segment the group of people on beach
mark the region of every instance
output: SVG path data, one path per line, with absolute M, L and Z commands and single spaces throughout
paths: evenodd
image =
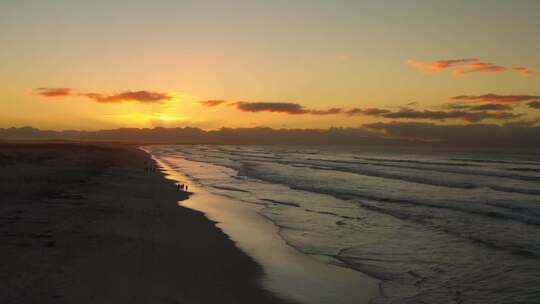
M 144 164 L 144 171 L 147 172 L 155 172 L 157 171 L 156 167 L 152 166 L 149 166 L 148 161 L 145 161 Z M 188 186 L 187 184 L 179 183 L 174 184 L 176 185 L 178 191 L 182 191 L 187 192 L 188 190 Z
M 187 192 L 188 190 L 188 186 L 187 184 L 177 183 L 176 186 L 177 186 L 177 190 L 179 191 L 183 191 Z

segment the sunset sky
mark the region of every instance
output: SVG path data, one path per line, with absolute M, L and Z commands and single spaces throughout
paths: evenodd
M 92 130 L 122 127 L 189 126 L 211 129 L 223 127 L 325 128 L 333 126 L 356 127 L 375 122 L 430 122 L 440 124 L 507 123 L 524 122 L 537 125 L 540 117 L 540 0 L 412 1 L 394 0 L 358 1 L 150 1 L 2 0 L 0 6 L 0 127 L 27 126 L 54 130 L 71 129 Z

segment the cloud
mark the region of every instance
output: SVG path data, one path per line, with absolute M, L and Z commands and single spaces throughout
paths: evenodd
M 36 94 L 47 97 L 63 97 L 72 95 L 73 93 L 72 89 L 68 88 L 38 88 L 34 90 Z
M 443 105 L 443 107 L 448 109 L 459 110 L 468 109 L 473 106 L 470 106 L 472 105 L 457 103 L 450 103 Z
M 451 104 L 446 106 L 451 109 L 462 110 L 467 109 L 465 110 L 474 111 L 504 111 L 511 110 L 512 108 L 513 107 L 507 104 L 491 103 L 487 103 L 485 104 L 476 105 L 472 104 Z
M 147 104 L 164 102 L 173 98 L 171 95 L 164 93 L 154 92 L 142 90 L 140 91 L 126 91 L 118 94 L 106 95 L 99 93 L 86 93 L 76 92 L 72 89 L 68 88 L 39 88 L 35 89 L 37 95 L 53 98 L 54 97 L 81 96 L 89 98 L 100 103 L 118 103 L 126 101 L 134 101 Z
M 469 73 L 479 72 L 492 73 L 496 73 L 505 72 L 509 70 L 508 68 L 491 63 L 477 61 L 475 62 L 469 62 L 458 65 L 456 69 L 452 73 L 453 76 L 458 77 L 462 77 Z
M 339 114 L 343 112 L 343 109 L 341 108 L 328 108 L 330 109 L 322 110 L 311 110 L 310 109 L 309 114 L 316 115 L 328 115 Z
M 462 77 L 467 74 L 480 72 L 485 73 L 495 73 L 512 72 L 520 75 L 526 77 L 534 76 L 536 73 L 528 68 L 515 66 L 513 67 L 507 67 L 488 62 L 484 62 L 479 59 L 473 58 L 468 58 L 464 59 L 440 60 L 432 62 L 424 62 L 413 59 L 407 60 L 407 63 L 418 70 L 428 72 L 438 72 L 444 70 L 450 70 L 453 77 Z
M 320 110 L 318 109 L 308 109 L 301 105 L 297 103 L 287 102 L 255 102 L 239 101 L 228 104 L 231 106 L 234 106 L 238 109 L 245 112 L 269 112 L 290 114 L 297 115 L 303 114 L 320 115 L 333 115 L 342 113 L 344 110 L 341 108 L 332 108 Z
M 478 61 L 478 59 L 466 59 L 444 60 L 440 60 L 433 62 L 424 62 L 418 61 L 414 59 L 409 59 L 406 63 L 412 66 L 419 70 L 431 72 L 435 72 L 449 68 L 451 68 L 464 63 L 473 62 Z
M 200 101 L 201 104 L 208 107 L 213 107 L 218 106 L 222 104 L 227 102 L 226 100 L 216 99 L 212 100 L 208 100 Z
M 536 101 L 532 101 L 526 104 L 531 108 L 536 109 L 540 109 L 540 101 L 538 100 L 534 100 Z
M 533 71 L 523 67 L 513 67 L 510 69 L 514 72 L 526 77 L 534 76 L 537 73 Z
M 510 110 L 513 108 L 509 105 L 505 104 L 499 104 L 487 103 L 489 104 L 484 104 L 470 107 L 469 110 L 474 111 L 503 111 Z
M 450 97 L 451 102 L 452 101 L 466 102 L 481 103 L 517 103 L 527 101 L 531 101 L 540 98 L 539 96 L 529 95 L 504 95 L 489 93 L 490 94 L 478 95 L 466 95 L 454 96 Z
M 392 119 L 425 120 L 442 121 L 450 119 L 454 119 L 463 120 L 469 122 L 477 122 L 488 119 L 499 120 L 507 120 L 517 118 L 521 116 L 507 111 L 512 108 L 506 105 L 494 104 L 478 105 L 480 106 L 459 105 L 460 109 L 454 109 L 446 111 L 418 110 L 404 107 L 396 111 L 380 108 L 353 108 L 349 109 L 341 108 L 332 108 L 321 110 L 309 109 L 297 103 L 287 102 L 252 102 L 240 101 L 238 102 L 229 103 L 229 106 L 233 106 L 242 111 L 247 112 L 269 112 L 290 114 L 297 115 L 326 115 L 345 114 L 351 116 L 356 116 L 361 115 Z
M 148 91 L 127 91 L 122 93 L 110 95 L 105 95 L 97 93 L 82 93 L 78 95 L 84 96 L 89 98 L 97 102 L 102 103 L 118 103 L 126 101 L 134 101 L 142 103 L 150 104 L 155 103 L 162 103 L 173 98 L 171 96 L 165 93 L 152 92 Z
M 357 115 L 377 116 L 379 116 L 383 114 L 386 114 L 391 112 L 390 110 L 375 108 L 368 108 L 364 109 L 358 108 L 354 108 L 349 110 L 345 111 L 345 113 L 352 116 Z
M 241 111 L 250 112 L 271 112 L 291 114 L 306 114 L 310 112 L 301 105 L 296 103 L 284 102 L 250 102 L 240 101 L 231 104 Z
M 376 115 L 391 112 L 388 110 L 374 108 L 368 109 L 353 108 L 348 110 L 344 108 L 336 107 L 325 109 L 309 109 L 300 104 L 291 102 L 258 102 L 238 101 L 228 103 L 229 106 L 233 106 L 242 111 L 247 112 L 271 112 L 298 115 L 302 114 L 319 115 L 327 115 L 346 114 L 351 116 L 356 115 Z M 201 102 L 204 106 L 213 107 L 226 103 L 226 100 L 207 100 Z
M 477 109 L 457 110 L 443 111 L 421 110 L 416 110 L 408 108 L 402 108 L 397 111 L 391 111 L 386 109 L 374 108 L 369 108 L 365 109 L 355 108 L 344 112 L 350 115 L 359 115 L 372 116 L 384 118 L 395 119 L 429 120 L 439 120 L 441 121 L 449 119 L 459 119 L 471 122 L 477 122 L 486 119 L 509 120 L 520 116 L 509 112 L 501 111 L 507 108 L 497 109 L 497 106 L 493 109 Z M 499 110 L 496 112 L 492 112 L 488 110 Z
M 505 120 L 519 117 L 519 116 L 511 113 L 502 111 L 498 112 L 476 111 L 453 110 L 451 111 L 435 111 L 425 110 L 421 111 L 408 109 L 400 109 L 402 110 L 381 115 L 382 117 L 396 119 L 420 119 L 435 120 L 458 119 L 464 120 L 470 122 L 478 122 L 485 119 L 496 119 Z

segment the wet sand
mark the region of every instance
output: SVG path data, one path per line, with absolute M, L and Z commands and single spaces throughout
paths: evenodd
M 188 183 L 194 194 L 190 199 L 180 202 L 181 205 L 204 213 L 209 218 L 218 222 L 218 227 L 231 237 L 240 248 L 254 258 L 264 269 L 264 276 L 260 279 L 263 286 L 283 298 L 307 304 L 357 304 L 366 303 L 380 295 L 379 281 L 359 272 L 348 268 L 340 262 L 329 257 L 304 254 L 286 243 L 280 236 L 279 228 L 268 219 L 262 216 L 258 210 L 263 207 L 238 201 L 223 195 L 214 194 L 198 182 L 198 179 L 189 174 L 193 172 L 205 172 L 201 175 L 210 178 L 220 174 L 219 167 L 208 164 L 188 160 L 174 156 L 168 157 L 160 154 L 156 159 L 159 165 L 163 167 L 169 178 L 184 183 Z M 154 147 L 144 147 L 151 154 Z
M 177 191 L 172 181 L 165 179 L 148 155 L 134 146 L 113 144 L 41 143 L 0 143 L 0 150 L 0 262 L 0 303 L 286 303 L 257 285 L 257 280 L 262 276 L 262 269 L 253 259 L 237 248 L 228 237 L 200 212 L 178 206 L 177 201 L 188 198 L 187 193 Z

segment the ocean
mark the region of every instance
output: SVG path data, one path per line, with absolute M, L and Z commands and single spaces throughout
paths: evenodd
M 366 274 L 380 282 L 380 294 L 371 303 L 540 303 L 540 156 L 532 151 L 475 151 L 419 148 L 373 147 L 336 148 L 314 147 L 169 145 L 148 147 L 155 157 L 174 170 L 178 170 L 199 186 L 215 195 L 225 197 L 241 204 L 255 205 L 260 216 L 278 227 L 276 233 L 290 246 L 302 254 L 328 258 L 331 263 Z M 198 165 L 184 166 L 180 160 L 187 160 Z

